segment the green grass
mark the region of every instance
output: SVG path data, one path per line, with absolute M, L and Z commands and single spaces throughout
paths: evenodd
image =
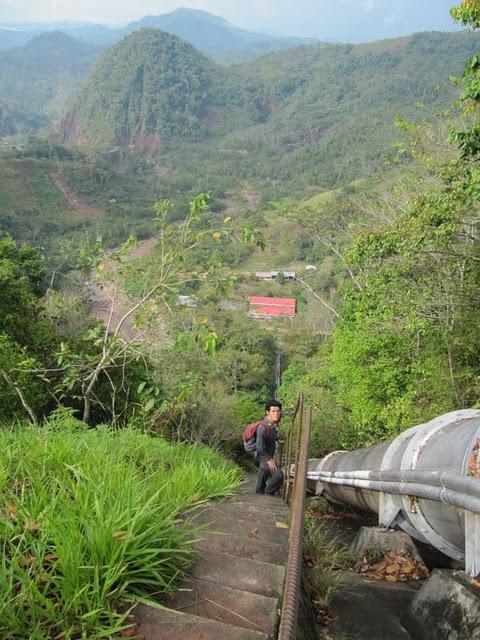
M 26 176 L 26 172 L 19 162 L 13 161 L 8 162 L 0 159 L 0 205 L 2 208 L 7 207 L 16 207 L 20 201 L 22 207 L 30 208 L 34 205 L 34 201 L 31 196 L 28 186 L 28 182 Z
M 59 212 L 68 208 L 69 206 L 65 198 L 53 182 L 51 176 L 44 173 L 39 167 L 35 167 L 28 177 L 29 187 L 30 190 L 41 204 L 44 211 L 51 210 L 55 212 Z
M 349 549 L 341 545 L 335 540 L 329 540 L 319 529 L 314 519 L 306 517 L 305 524 L 303 551 L 304 558 L 312 568 L 309 572 L 307 579 L 307 584 L 313 601 L 316 607 L 329 608 L 333 598 L 343 587 L 341 570 L 347 568 L 351 563 L 351 555 Z
M 172 592 L 175 580 L 192 559 L 191 541 L 196 532 L 178 519 L 181 513 L 204 500 L 233 492 L 240 479 L 239 471 L 211 450 L 198 446 L 174 445 L 131 429 L 116 432 L 106 427 L 89 430 L 62 411 L 40 429 L 28 425 L 0 431 L 0 446 L 3 453 L 0 465 L 0 637 L 5 640 L 87 639 L 109 637 L 120 631 L 135 598 Z

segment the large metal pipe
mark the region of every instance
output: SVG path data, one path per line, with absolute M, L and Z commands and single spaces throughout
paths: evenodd
M 480 410 L 462 410 L 449 413 L 424 424 L 418 425 L 400 434 L 395 440 L 372 447 L 349 452 L 334 452 L 320 460 L 309 460 L 309 484 L 314 484 L 317 492 L 334 502 L 347 504 L 378 513 L 380 525 L 387 527 L 400 526 L 415 538 L 433 545 L 450 557 L 461 560 L 467 556 L 467 567 L 472 576 L 480 573 L 480 528 Z

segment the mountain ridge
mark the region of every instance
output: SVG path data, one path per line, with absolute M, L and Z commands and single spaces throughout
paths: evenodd
M 443 104 L 437 85 L 461 70 L 463 61 L 477 50 L 480 40 L 479 34 L 459 33 L 454 34 L 424 33 L 402 38 L 360 45 L 320 44 L 306 46 L 269 54 L 255 61 L 232 67 L 210 66 L 210 73 L 218 77 L 210 79 L 210 87 L 215 86 L 215 98 L 203 99 L 201 108 L 195 116 L 195 136 L 179 134 L 172 129 L 163 132 L 162 138 L 171 144 L 198 143 L 214 138 L 216 151 L 239 154 L 236 163 L 241 173 L 250 174 L 249 157 L 259 160 L 258 174 L 275 163 L 275 176 L 280 180 L 283 173 L 291 175 L 297 162 L 323 182 L 324 158 L 337 158 L 338 166 L 345 166 L 352 144 L 359 162 L 364 145 L 359 139 L 366 139 L 372 150 L 368 163 L 378 168 L 386 141 L 393 140 L 393 120 L 399 115 L 415 119 L 421 115 L 415 105 L 422 102 L 439 106 Z M 88 139 L 95 145 L 101 140 L 103 146 L 116 146 L 118 138 L 88 133 L 93 120 L 77 109 L 76 125 L 63 138 L 64 142 L 73 143 Z M 103 83 L 96 78 L 82 93 L 84 99 L 96 105 L 105 104 L 107 114 L 111 100 L 108 93 L 102 93 Z M 111 57 L 109 64 L 110 72 L 121 78 L 122 74 Z M 158 142 L 149 146 L 149 154 L 161 148 Z M 137 31 L 116 46 L 122 48 Z M 112 121 L 119 122 L 123 119 L 118 114 L 114 117 L 107 115 Z M 126 88 L 118 87 L 115 94 L 126 94 Z M 97 110 L 99 121 L 106 115 Z M 334 179 L 332 174 L 327 181 L 328 187 Z M 204 147 L 194 152 L 206 154 Z M 125 144 L 136 146 L 131 139 Z M 133 127 L 142 128 L 138 123 Z
M 73 142 L 109 147 L 113 145 L 130 146 L 139 151 L 150 153 L 156 150 L 163 139 L 201 139 L 215 124 L 212 109 L 228 109 L 228 103 L 235 104 L 235 99 L 224 90 L 225 70 L 198 51 L 192 45 L 178 37 L 158 29 L 144 28 L 133 32 L 102 55 L 71 111 L 67 115 L 60 128 L 61 142 L 69 144 Z
M 22 47 L 0 52 L 0 97 L 19 104 L 23 108 L 51 118 L 60 117 L 64 112 L 68 101 L 78 87 L 82 79 L 87 76 L 95 59 L 99 52 L 98 48 L 81 42 L 66 34 L 54 31 L 34 37 Z
M 225 17 L 233 24 L 241 24 L 244 30 L 260 33 L 267 33 L 274 37 L 283 37 L 292 36 L 314 38 L 318 41 L 356 43 L 403 36 L 422 31 L 452 31 L 459 28 L 451 19 L 449 12 L 454 2 L 450 0 L 368 0 L 326 0 L 315 4 L 308 0 L 300 0 L 292 10 L 288 11 L 285 3 L 273 3 L 269 11 L 250 10 L 246 7 L 229 8 Z M 30 23 L 30 29 L 52 29 L 77 28 L 75 24 L 70 25 L 65 19 L 56 26 L 43 23 Z M 23 30 L 29 27 L 25 23 L 8 21 L 6 15 L 0 8 L 1 25 Z M 119 21 L 115 16 L 104 24 L 105 29 L 120 28 L 110 23 Z M 124 25 L 139 21 L 142 17 L 138 16 L 126 18 Z M 169 13 L 189 11 L 193 12 L 201 10 L 181 7 Z M 211 14 L 213 19 L 219 17 Z
M 242 61 L 269 51 L 315 42 L 314 38 L 272 36 L 262 33 L 253 32 L 237 27 L 221 17 L 199 9 L 179 8 L 168 13 L 157 15 L 147 15 L 120 28 L 109 27 L 101 24 L 73 24 L 70 28 L 66 22 L 59 23 L 59 29 L 45 29 L 45 24 L 37 24 L 31 32 L 22 30 L 12 31 L 4 27 L 11 23 L 0 24 L 0 34 L 4 35 L 0 42 L 0 50 L 25 45 L 29 39 L 45 32 L 62 30 L 67 34 L 88 44 L 105 47 L 113 44 L 132 32 L 145 27 L 153 27 L 161 29 L 185 39 L 205 54 L 209 55 L 221 62 Z

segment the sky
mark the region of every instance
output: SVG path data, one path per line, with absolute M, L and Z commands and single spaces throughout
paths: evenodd
M 0 21 L 60 21 L 67 20 L 99 22 L 105 24 L 120 24 L 136 20 L 146 15 L 159 15 L 183 6 L 207 11 L 223 17 L 237 26 L 277 35 L 293 35 L 323 38 L 338 37 L 355 32 L 369 34 L 399 35 L 421 30 L 450 29 L 454 26 L 447 10 L 455 4 L 455 0 L 179 0 L 0 0 Z

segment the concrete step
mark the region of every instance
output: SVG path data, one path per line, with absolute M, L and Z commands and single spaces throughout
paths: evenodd
M 225 586 L 254 593 L 272 598 L 280 598 L 282 594 L 285 574 L 285 567 L 260 561 L 226 554 L 219 554 L 209 551 L 202 550 L 189 574 L 192 578 L 204 580 Z
M 284 519 L 276 518 L 271 516 L 259 518 L 258 515 L 250 513 L 248 514 L 241 513 L 237 514 L 233 511 L 231 513 L 209 508 L 195 515 L 195 518 L 191 520 L 193 526 L 207 526 L 202 531 L 201 536 L 204 537 L 207 531 L 215 532 L 236 534 L 256 540 L 260 540 L 268 542 L 272 541 L 277 544 L 282 544 L 286 545 L 288 541 L 288 524 Z
M 271 499 L 262 496 L 262 499 L 257 501 L 244 500 L 215 503 L 210 504 L 208 508 L 217 508 L 224 512 L 237 512 L 243 514 L 262 514 L 277 518 L 288 519 L 289 515 L 289 508 L 283 503 L 278 503 L 272 504 Z
M 283 501 L 272 503 L 271 499 L 261 496 L 261 500 L 257 501 L 246 500 L 230 500 L 219 502 L 213 502 L 190 511 L 186 517 L 193 519 L 199 514 L 208 511 L 214 514 L 219 513 L 229 514 L 232 516 L 243 519 L 263 518 L 273 520 L 278 520 L 288 521 L 289 515 L 289 510 L 287 505 Z
M 173 598 L 166 600 L 164 604 L 169 608 L 205 618 L 213 619 L 229 624 L 265 633 L 272 639 L 275 635 L 279 621 L 279 602 L 277 598 L 266 597 L 258 594 L 235 589 L 204 580 L 194 579 L 179 585 L 179 590 Z
M 199 515 L 207 513 L 213 518 L 219 518 L 226 517 L 234 519 L 238 521 L 246 522 L 255 524 L 260 523 L 267 525 L 275 525 L 279 521 L 285 524 L 288 523 L 288 513 L 282 510 L 270 511 L 259 508 L 248 507 L 242 504 L 226 503 L 211 505 L 198 512 Z
M 135 614 L 138 624 L 135 630 L 135 639 L 140 640 L 263 640 L 270 640 L 267 634 L 258 631 L 230 625 L 211 619 L 166 609 L 159 609 L 143 605 L 138 605 L 135 610 Z
M 247 505 L 244 503 L 237 503 L 230 502 L 226 503 L 217 503 L 206 505 L 200 509 L 196 509 L 188 513 L 188 519 L 195 519 L 197 515 L 207 512 L 212 514 L 212 517 L 217 517 L 218 514 L 228 515 L 228 516 L 243 520 L 248 520 L 252 521 L 256 519 L 272 524 L 277 520 L 288 521 L 289 513 L 287 509 L 270 509 L 254 505 Z
M 238 500 L 244 500 L 250 502 L 261 502 L 265 504 L 278 505 L 286 505 L 282 498 L 278 495 L 260 494 L 255 493 L 255 490 L 248 490 L 240 493 L 237 497 Z
M 229 533 L 222 533 L 212 534 L 210 533 L 201 538 L 193 545 L 195 549 L 220 553 L 257 560 L 269 563 L 283 566 L 285 564 L 287 549 L 286 545 L 262 540 L 254 539 L 250 537 Z

